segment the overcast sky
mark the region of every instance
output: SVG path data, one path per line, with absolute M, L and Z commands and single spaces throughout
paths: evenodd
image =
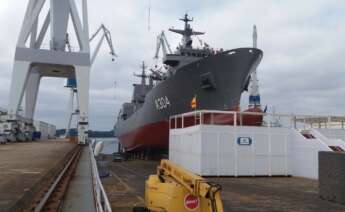
M 276 112 L 306 114 L 345 114 L 345 18 L 345 1 L 337 0 L 265 0 L 261 1 L 241 0 L 152 0 L 151 23 L 151 30 L 148 31 L 148 0 L 89 0 L 90 33 L 96 30 L 100 23 L 104 23 L 111 31 L 118 56 L 118 60 L 112 63 L 107 46 L 103 45 L 102 49 L 92 70 L 90 97 L 90 129 L 105 130 L 111 129 L 121 104 L 131 99 L 132 85 L 136 80 L 133 76 L 133 72 L 140 72 L 139 65 L 144 60 L 151 65 L 157 63 L 153 59 L 157 33 L 170 27 L 182 28 L 182 23 L 177 21 L 187 10 L 194 19 L 193 29 L 208 32 L 201 38 L 213 47 L 228 49 L 251 46 L 252 27 L 255 23 L 258 28 L 258 47 L 264 51 L 264 58 L 258 70 L 262 103 L 270 108 L 275 107 Z M 15 46 L 28 0 L 0 0 L 0 24 L 1 28 L 0 39 L 0 107 L 7 107 Z M 38 119 L 55 124 L 60 128 L 65 126 L 65 115 L 68 96 L 68 90 L 64 88 L 64 80 L 44 78 L 41 84 L 36 113 Z M 176 47 L 180 38 L 170 33 L 166 33 L 171 46 Z M 242 98 L 242 108 L 247 107 L 248 97 L 245 93 Z

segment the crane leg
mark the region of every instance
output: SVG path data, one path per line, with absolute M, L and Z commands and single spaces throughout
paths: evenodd
M 39 88 L 41 76 L 40 75 L 38 72 L 34 72 L 34 70 L 32 70 L 29 75 L 25 93 L 25 117 L 31 120 L 33 120 L 34 115 L 35 111 L 36 104 Z
M 19 108 L 21 104 L 28 79 L 30 68 L 30 62 L 24 61 L 15 61 L 13 69 L 11 85 L 10 90 L 10 96 L 8 110 L 8 114 L 6 120 L 6 122 L 2 124 L 2 129 L 4 133 L 9 141 L 17 141 L 22 133 L 21 130 L 22 126 L 21 126 L 18 114 Z
M 74 93 L 75 93 L 73 88 L 71 88 L 70 91 L 70 96 L 68 102 L 69 100 L 68 104 L 66 120 L 66 128 L 65 137 L 66 139 L 69 135 L 69 132 L 71 124 L 73 114 L 74 100 Z
M 29 73 L 25 94 L 25 117 L 27 120 L 23 127 L 22 131 L 26 132 L 25 133 L 25 140 L 31 140 L 33 137 L 33 133 L 35 130 L 33 121 L 35 110 L 38 93 L 39 89 L 40 81 L 41 77 L 39 73 L 33 68 Z
M 83 145 L 87 143 L 88 137 L 88 132 L 89 122 L 88 118 L 89 102 L 89 85 L 90 67 L 86 66 L 76 66 L 75 68 L 77 84 L 78 96 L 78 105 L 80 112 L 79 111 L 78 128 L 78 143 Z

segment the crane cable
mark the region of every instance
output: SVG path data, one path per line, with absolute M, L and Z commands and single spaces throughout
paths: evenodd
M 150 31 L 151 27 L 151 0 L 149 0 L 148 15 L 148 31 Z

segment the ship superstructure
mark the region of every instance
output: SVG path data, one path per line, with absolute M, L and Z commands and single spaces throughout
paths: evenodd
M 212 54 L 211 48 L 210 50 L 207 45 L 203 47 L 205 48 L 199 49 L 193 48 L 193 41 L 192 36 L 203 35 L 206 33 L 202 32 L 198 32 L 193 30 L 189 22 L 191 22 L 194 20 L 189 18 L 187 14 L 186 14 L 184 18 L 180 19 L 180 20 L 184 22 L 184 29 L 182 30 L 171 28 L 170 27 L 169 31 L 182 35 L 182 39 L 181 44 L 177 47 L 175 52 L 172 54 L 166 54 L 163 59 L 163 63 L 170 66 L 170 69 L 174 69 L 176 70 L 185 65 L 199 60 L 203 58 L 207 57 Z

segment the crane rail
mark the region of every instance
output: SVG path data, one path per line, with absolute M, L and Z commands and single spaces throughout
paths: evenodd
M 36 212 L 47 211 L 59 211 L 62 207 L 64 198 L 68 188 L 69 183 L 74 173 L 78 163 L 81 153 L 82 147 L 78 146 L 75 150 L 72 156 L 66 164 L 65 166 L 56 178 L 51 181 L 50 185 L 45 187 L 37 196 L 36 200 L 32 204 L 26 211 L 32 211 Z

